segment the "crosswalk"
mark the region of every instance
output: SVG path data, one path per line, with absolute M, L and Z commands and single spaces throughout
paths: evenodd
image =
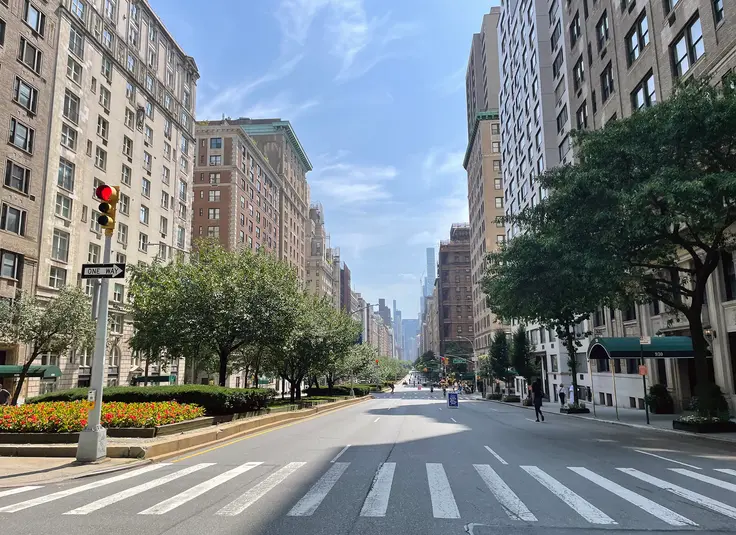
M 696 471 L 686 468 L 658 468 L 659 472 L 651 473 L 630 467 L 606 468 L 597 471 L 581 466 L 557 467 L 498 464 L 471 464 L 463 478 L 456 477 L 458 466 L 447 469 L 443 463 L 412 463 L 382 462 L 365 482 L 366 490 L 358 505 L 360 517 L 381 518 L 404 509 L 401 503 L 392 509 L 391 504 L 405 500 L 406 485 L 397 484 L 411 476 L 413 498 L 423 495 L 428 510 L 437 519 L 461 519 L 477 510 L 478 504 L 469 505 L 467 493 L 487 488 L 489 493 L 475 493 L 473 499 L 483 499 L 488 511 L 498 506 L 511 523 L 545 523 L 545 507 L 551 502 L 586 526 L 615 526 L 630 522 L 625 505 L 633 507 L 659 525 L 659 529 L 697 527 L 699 523 L 687 516 L 710 514 L 724 522 L 736 521 L 736 468 L 716 468 Z M 103 511 L 112 511 L 127 499 L 130 503 L 154 493 L 159 498 L 136 505 L 136 515 L 167 515 L 179 510 L 197 508 L 201 497 L 219 488 L 229 488 L 225 499 L 221 498 L 209 514 L 222 517 L 236 517 L 259 501 L 296 487 L 289 480 L 310 464 L 301 460 L 273 466 L 260 461 L 249 461 L 223 471 L 217 463 L 207 462 L 180 467 L 172 463 L 156 463 L 60 490 L 37 485 L 0 490 L 0 523 L 3 516 L 38 509 L 63 499 L 65 506 L 54 510 L 70 517 L 91 515 Z M 319 463 L 303 482 L 306 493 L 294 497 L 286 516 L 295 519 L 330 514 L 329 496 L 344 493 L 348 485 L 355 485 L 356 477 L 368 474 L 365 465 L 352 462 L 332 462 L 321 472 Z M 188 481 L 193 475 L 197 479 L 180 492 L 161 496 L 160 491 Z M 242 476 L 249 472 L 255 475 L 244 489 Z M 531 498 L 524 494 L 531 488 L 535 490 Z M 467 480 L 467 473 L 480 479 Z M 681 506 L 692 503 L 692 510 Z M 106 496 L 105 487 L 112 489 Z

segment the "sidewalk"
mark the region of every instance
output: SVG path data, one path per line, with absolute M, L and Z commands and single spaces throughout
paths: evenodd
M 684 431 L 674 430 L 672 426 L 672 421 L 681 415 L 649 414 L 650 424 L 646 424 L 646 416 L 644 410 L 618 407 L 618 416 L 615 407 L 604 406 L 595 404 L 595 414 L 592 402 L 586 402 L 586 406 L 591 412 L 587 414 L 564 415 L 569 417 L 631 427 L 658 431 L 721 442 L 736 444 L 736 433 L 692 433 Z M 559 414 L 559 402 L 548 402 L 543 405 L 542 411 L 546 414 Z M 533 407 L 526 407 L 519 403 L 510 403 L 488 400 L 499 404 L 533 410 Z

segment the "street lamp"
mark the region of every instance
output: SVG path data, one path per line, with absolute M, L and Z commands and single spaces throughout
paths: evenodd
M 470 343 L 472 348 L 473 348 L 473 361 L 472 359 L 474 370 L 474 389 L 477 389 L 478 381 L 477 367 L 477 363 L 475 359 L 476 358 L 474 352 L 475 348 L 474 347 L 474 342 L 467 338 L 463 336 L 458 335 L 458 339 L 459 338 L 466 341 Z

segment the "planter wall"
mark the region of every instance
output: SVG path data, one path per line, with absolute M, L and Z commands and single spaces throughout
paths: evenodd
M 567 414 L 587 414 L 591 411 L 587 408 L 566 408 L 562 407 L 564 408 L 560 408 L 560 413 Z
M 677 420 L 673 420 L 673 429 L 697 433 L 719 433 L 736 432 L 736 422 L 729 421 L 723 422 L 707 422 L 703 423 L 685 422 Z
M 79 433 L 22 433 L 2 432 L 0 435 L 0 444 L 76 444 L 79 440 Z

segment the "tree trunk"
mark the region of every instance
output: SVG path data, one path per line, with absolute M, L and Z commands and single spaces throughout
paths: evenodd
M 38 354 L 37 349 L 34 348 L 30 358 L 24 364 L 12 397 L 11 404 L 12 406 L 16 406 L 24 383 L 29 369 L 35 359 L 37 358 Z
M 695 373 L 695 387 L 708 384 L 710 380 L 708 369 L 707 355 L 708 351 L 708 343 L 703 333 L 703 328 L 701 312 L 702 306 L 696 310 L 691 309 L 691 311 L 687 316 L 694 353 Z
M 229 353 L 221 352 L 219 354 L 219 386 L 223 387 L 226 385 L 227 375 L 227 368 Z
M 249 377 L 250 365 L 246 365 L 245 369 L 245 373 L 244 386 L 242 387 L 247 388 L 248 388 L 249 381 Z
M 290 389 L 290 403 L 294 404 L 296 398 L 295 383 L 290 379 L 292 378 L 288 378 L 289 385 Z
M 260 368 L 262 356 L 264 349 L 263 347 L 259 347 L 256 357 L 254 365 L 254 383 L 253 388 L 259 388 L 260 384 L 259 379 Z
M 144 382 L 144 386 L 148 386 L 148 382 L 149 370 L 151 354 L 152 353 L 148 352 L 146 358 L 146 364 L 145 368 L 144 375 L 146 379 Z
M 332 396 L 333 390 L 334 382 L 334 377 L 331 373 L 326 375 L 326 380 L 328 387 L 328 395 Z
M 578 400 L 577 363 L 576 356 L 576 350 L 574 334 L 568 326 L 566 337 L 566 345 L 569 355 L 569 361 L 571 369 L 571 375 L 574 397 L 574 403 L 577 404 Z

